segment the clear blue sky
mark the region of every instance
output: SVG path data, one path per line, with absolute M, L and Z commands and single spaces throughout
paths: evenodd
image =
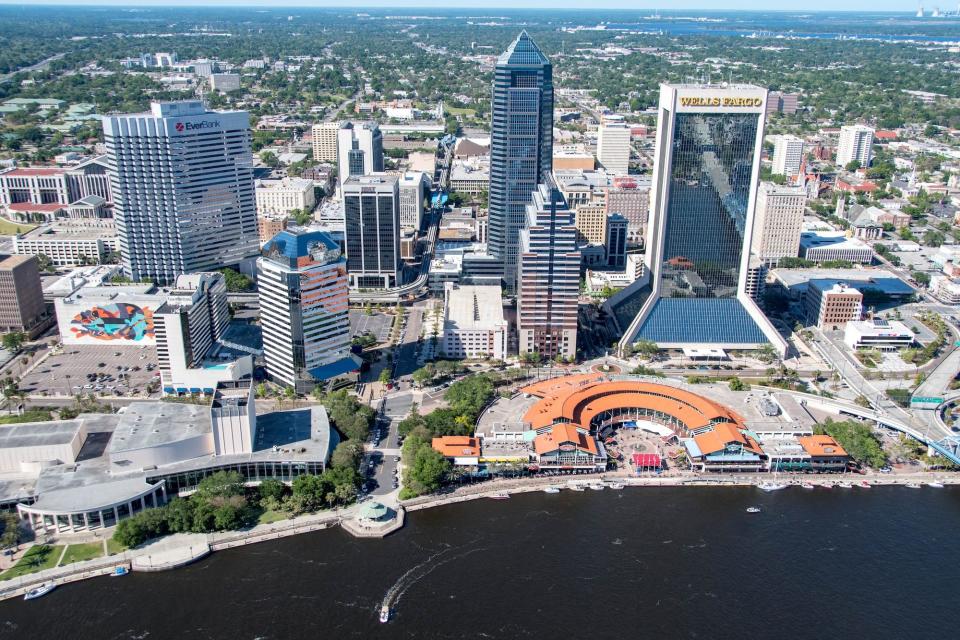
M 0 0 L 0 4 L 47 4 L 81 6 L 87 5 L 154 6 L 263 6 L 277 8 L 288 6 L 326 6 L 359 8 L 366 7 L 389 7 L 412 8 L 418 7 L 449 8 L 466 7 L 501 8 L 530 8 L 551 9 L 562 8 L 625 9 L 641 11 L 656 9 L 663 11 L 676 10 L 758 10 L 815 11 L 819 10 L 840 11 L 892 11 L 914 13 L 918 3 L 912 0 L 792 0 L 774 2 L 767 0 L 643 0 L 639 1 L 621 0 L 365 0 L 358 2 L 339 0 L 51 0 Z M 939 3 L 942 9 L 953 10 L 956 4 L 951 0 L 927 0 L 924 4 L 928 10 Z

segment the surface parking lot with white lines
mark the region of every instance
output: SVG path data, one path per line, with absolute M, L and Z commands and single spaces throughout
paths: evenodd
M 23 378 L 20 384 L 21 389 L 29 395 L 69 396 L 95 394 L 109 396 L 135 396 L 146 397 L 146 385 L 155 378 L 157 358 L 155 347 L 80 345 L 64 345 L 59 353 L 50 355 Z M 113 379 L 94 381 L 88 380 L 88 374 L 103 374 Z M 154 369 L 148 371 L 148 365 Z

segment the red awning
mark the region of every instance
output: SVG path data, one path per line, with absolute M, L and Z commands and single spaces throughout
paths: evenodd
M 654 468 L 658 468 L 662 466 L 662 462 L 659 455 L 650 453 L 634 453 L 632 456 L 632 463 L 635 467 Z

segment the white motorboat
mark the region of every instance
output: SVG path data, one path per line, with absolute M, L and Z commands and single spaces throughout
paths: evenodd
M 550 494 L 555 494 L 560 492 L 560 489 L 556 487 L 553 486 L 550 486 L 543 488 L 542 492 Z
M 48 582 L 49 583 L 44 583 L 37 587 L 26 592 L 24 596 L 24 600 L 32 600 L 44 596 L 56 588 L 56 583 Z
M 811 490 L 815 489 L 815 485 L 808 483 L 805 482 L 800 485 L 803 489 Z
M 905 485 L 908 488 L 915 489 L 919 489 L 923 487 L 920 484 L 916 483 L 909 483 Z
M 770 492 L 785 489 L 787 485 L 779 483 L 762 483 L 757 486 L 763 491 Z
M 746 512 L 751 513 L 757 513 L 762 512 L 760 508 L 755 506 L 751 506 L 746 509 Z
M 572 491 L 582 492 L 586 490 L 584 486 L 579 484 L 569 486 Z
M 499 492 L 490 495 L 489 498 L 497 500 L 501 500 L 510 499 L 510 494 L 505 492 Z
M 937 481 L 927 482 L 927 486 L 933 488 L 944 488 L 945 485 L 942 483 Z
M 381 607 L 379 618 L 380 623 L 385 623 L 389 621 L 390 613 L 390 609 L 389 605 L 385 604 Z
M 590 484 L 589 487 L 592 490 L 598 491 L 606 489 L 604 488 L 606 487 L 602 484 L 597 483 L 595 484 Z
M 623 489 L 625 485 L 623 483 L 619 482 L 610 482 L 607 486 L 612 489 L 619 490 L 619 489 Z

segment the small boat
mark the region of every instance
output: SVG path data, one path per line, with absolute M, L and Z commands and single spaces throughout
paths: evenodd
M 497 500 L 501 500 L 510 499 L 510 494 L 505 492 L 499 492 L 490 495 L 489 498 Z
M 111 577 L 115 577 L 127 575 L 129 572 L 128 567 L 120 565 L 122 566 L 117 566 L 114 570 L 110 575 Z
M 815 485 L 805 482 L 800 485 L 803 489 L 811 490 L 815 489 Z
M 848 482 L 841 482 L 843 483 L 839 483 L 835 486 L 837 486 L 844 489 L 848 489 L 852 488 L 852 484 Z
M 751 507 L 746 508 L 746 512 L 751 513 L 757 513 L 762 512 L 760 508 L 755 506 L 751 506 Z
M 944 488 L 945 485 L 942 483 L 937 481 L 927 482 L 927 486 L 933 488 Z
M 863 481 L 859 483 L 859 487 L 867 489 L 871 488 L 871 484 L 867 481 Z
M 919 489 L 923 487 L 918 483 L 909 483 L 905 485 L 908 488 L 915 489 Z
M 380 623 L 385 623 L 389 621 L 390 613 L 390 609 L 389 605 L 385 604 L 381 607 L 379 618 Z
M 580 492 L 586 491 L 584 486 L 579 484 L 575 484 L 570 486 L 570 490 Z
M 605 488 L 606 487 L 602 484 L 596 483 L 589 485 L 589 489 L 597 491 L 604 490 Z
M 24 600 L 30 600 L 42 597 L 56 588 L 56 583 L 48 582 L 49 583 L 44 583 L 37 587 L 26 592 L 24 596 Z
M 623 483 L 617 482 L 610 482 L 607 486 L 612 489 L 619 490 L 619 489 L 623 489 L 625 485 Z
M 543 488 L 542 492 L 550 494 L 555 494 L 560 492 L 560 489 L 556 487 L 550 486 Z
M 763 491 L 770 492 L 784 489 L 788 485 L 776 483 L 762 483 L 757 486 Z

